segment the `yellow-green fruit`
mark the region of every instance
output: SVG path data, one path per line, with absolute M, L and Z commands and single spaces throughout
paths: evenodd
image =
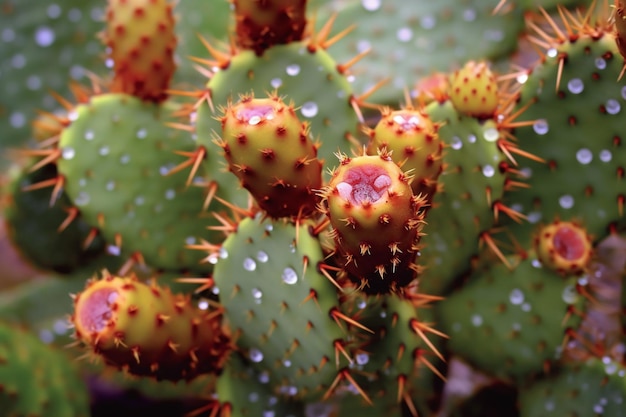
M 474 117 L 485 118 L 493 117 L 499 102 L 498 87 L 496 77 L 485 62 L 480 62 L 470 61 L 462 68 L 454 73 L 450 91 L 450 99 L 457 111 L 461 112 Z
M 380 149 L 384 148 L 391 153 L 392 158 L 405 172 L 409 172 L 414 177 L 411 186 L 415 195 L 423 194 L 431 197 L 436 188 L 436 182 L 442 170 L 442 157 L 443 145 L 438 136 L 438 125 L 432 122 L 429 116 L 422 110 L 410 108 L 394 111 L 386 107 L 382 112 L 382 118 L 374 129 L 368 130 L 370 141 L 367 154 L 374 155 Z
M 102 356 L 106 363 L 124 369 L 133 374 L 169 380 L 191 379 L 200 374 L 220 373 L 231 348 L 231 342 L 221 323 L 221 310 L 209 311 L 194 307 L 187 296 L 172 294 L 169 289 L 140 281 L 134 276 L 125 278 L 113 276 L 105 271 L 103 278 L 91 280 L 83 292 L 76 296 L 72 321 L 75 327 L 77 338 L 93 348 L 94 352 Z
M 110 48 L 110 56 L 114 65 L 114 78 L 112 82 L 112 91 L 130 94 L 145 100 L 159 102 L 167 97 L 166 90 L 175 71 L 174 53 L 177 43 L 174 27 L 173 7 L 168 0 L 109 0 L 106 15 L 107 24 L 103 36 L 106 46 Z
M 535 238 L 535 244 L 538 257 L 543 265 L 564 275 L 581 274 L 589 263 L 593 253 L 592 244 L 592 240 L 583 227 L 572 222 L 560 221 L 556 221 L 548 225 L 542 227 L 537 234 Z

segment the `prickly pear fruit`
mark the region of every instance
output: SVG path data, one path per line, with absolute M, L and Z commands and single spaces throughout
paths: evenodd
M 114 76 L 111 89 L 114 92 L 124 92 L 148 101 L 160 102 L 167 97 L 166 91 L 175 70 L 174 53 L 177 43 L 174 27 L 173 7 L 168 0 L 109 0 L 106 16 L 107 23 L 103 36 L 104 43 L 110 50 L 110 56 L 114 64 Z
M 231 349 L 230 337 L 221 326 L 221 310 L 205 311 L 193 307 L 188 297 L 172 294 L 168 288 L 159 287 L 155 283 L 147 284 L 134 277 L 116 277 L 104 271 L 102 278 L 91 280 L 83 292 L 74 297 L 74 313 L 71 318 L 76 330 L 76 337 L 92 347 L 95 353 L 101 355 L 108 364 L 127 370 L 131 374 L 154 377 L 160 380 L 190 380 L 201 374 L 221 372 L 224 363 Z
M 236 42 L 239 47 L 252 50 L 258 55 L 273 45 L 285 44 L 302 39 L 307 21 L 305 16 L 307 0 L 233 0 L 236 26 Z
M 439 126 L 431 121 L 427 113 L 419 109 L 408 107 L 406 109 L 393 111 L 387 107 L 382 110 L 382 118 L 374 129 L 367 129 L 370 139 L 368 154 L 373 155 L 380 149 L 384 147 L 390 152 L 393 160 L 406 171 L 410 171 L 414 177 L 411 184 L 414 194 L 426 194 L 430 200 L 436 188 L 436 181 L 442 170 L 442 158 L 443 144 L 439 139 L 437 133 Z
M 322 163 L 317 158 L 317 145 L 310 140 L 309 125 L 300 121 L 293 106 L 285 104 L 279 96 L 273 94 L 268 98 L 259 99 L 249 95 L 241 97 L 239 102 L 227 106 L 221 119 L 223 137 L 219 142 L 229 163 L 230 169 L 241 181 L 242 185 L 254 196 L 261 208 L 272 217 L 288 217 L 313 212 L 318 199 L 314 191 L 322 187 Z
M 542 264 L 548 268 L 552 269 L 563 275 L 573 275 L 582 273 L 588 264 L 593 254 L 592 240 L 583 227 L 571 221 L 556 221 L 548 225 L 542 227 L 535 238 L 535 243 L 537 255 Z
M 421 196 L 413 196 L 410 184 L 410 178 L 393 161 L 388 153 L 382 152 L 378 155 L 366 155 L 350 158 L 344 155 L 340 155 L 340 165 L 335 171 L 329 183 L 322 192 L 321 209 L 328 217 L 333 228 L 333 234 L 340 253 L 345 259 L 345 268 L 353 281 L 359 284 L 364 291 L 374 293 L 382 293 L 399 290 L 409 284 L 415 278 L 418 268 L 414 262 L 424 217 L 425 199 Z
M 461 70 L 455 71 L 450 88 L 450 99 L 457 111 L 474 117 L 485 118 L 493 116 L 497 108 L 499 101 L 497 81 L 495 76 L 485 62 L 468 61 Z

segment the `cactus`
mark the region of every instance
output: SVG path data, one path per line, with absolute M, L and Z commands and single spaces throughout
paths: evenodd
M 177 400 L 194 416 L 441 416 L 504 412 L 525 416 L 576 411 L 614 415 L 623 396 L 623 327 L 620 322 L 624 251 L 606 251 L 604 241 L 620 241 L 625 230 L 624 149 L 619 116 L 624 105 L 624 3 L 541 0 L 406 2 L 395 0 L 213 0 L 201 3 L 160 0 L 99 0 L 89 5 L 69 0 L 47 3 L 9 0 L 0 5 L 0 75 L 4 81 L 0 109 L 1 149 L 21 143 L 16 152 L 2 152 L 0 204 L 8 234 L 0 244 L 13 245 L 37 274 L 19 282 L 0 245 L 0 272 L 11 277 L 10 289 L 0 280 L 0 320 L 27 331 L 0 328 L 0 406 L 17 415 L 83 415 L 89 403 L 95 416 L 103 402 L 98 385 L 82 384 L 75 372 L 120 391 L 123 401 L 134 388 L 153 400 Z M 68 365 L 55 349 L 72 342 L 66 354 L 87 359 Z M 489 409 L 498 391 L 507 393 L 501 408 Z M 459 363 L 479 382 L 474 386 L 459 373 Z

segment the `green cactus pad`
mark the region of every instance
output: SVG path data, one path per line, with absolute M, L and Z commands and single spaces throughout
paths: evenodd
M 624 378 L 626 371 L 622 365 L 609 358 L 593 358 L 577 363 L 571 363 L 557 370 L 555 374 L 543 379 L 520 391 L 519 401 L 521 417 L 536 417 L 567 416 L 571 415 L 588 416 L 616 417 L 625 415 L 624 402 L 626 395 L 626 384 Z
M 624 64 L 611 34 L 597 38 L 581 37 L 574 43 L 567 42 L 548 52 L 544 63 L 533 69 L 522 89 L 522 99 L 519 106 L 524 106 L 532 100 L 536 101 L 523 113 L 521 119 L 535 122 L 533 126 L 516 130 L 520 148 L 544 159 L 546 164 L 519 157 L 519 169 L 527 174 L 530 187 L 508 194 L 507 204 L 517 208 L 526 214 L 530 222 L 522 225 L 511 224 L 510 228 L 522 245 L 526 245 L 523 236 L 529 236 L 528 230 L 536 227 L 538 222 L 549 223 L 555 219 L 579 221 L 595 239 L 602 239 L 609 231 L 609 225 L 618 223 L 625 224 L 623 209 L 626 192 L 624 188 L 625 150 L 623 134 L 623 115 L 626 104 L 626 79 L 617 80 Z M 559 66 L 560 56 L 568 56 L 560 71 Z M 559 72 L 562 76 L 557 93 L 556 82 Z
M 496 15 L 492 13 L 500 0 L 429 1 L 409 2 L 405 0 L 352 0 L 338 10 L 337 26 L 346 27 L 355 22 L 357 27 L 341 41 L 329 48 L 330 53 L 339 60 L 347 59 L 370 48 L 371 52 L 354 67 L 356 78 L 354 88 L 360 94 L 382 80 L 390 78 L 390 82 L 371 97 L 373 101 L 395 104 L 401 100 L 403 89 L 413 87 L 418 80 L 434 71 L 449 71 L 469 60 L 482 58 L 493 60 L 507 56 L 516 50 L 518 37 L 523 29 L 522 10 L 516 7 L 513 11 Z M 325 22 L 335 8 L 330 3 L 320 15 L 319 22 Z
M 439 131 L 439 137 L 446 145 L 443 156 L 444 170 L 437 180 L 443 188 L 434 195 L 432 206 L 427 215 L 423 231 L 426 235 L 421 238 L 422 256 L 417 262 L 425 267 L 420 284 L 420 291 L 424 293 L 442 295 L 457 277 L 469 268 L 469 260 L 479 251 L 479 238 L 481 233 L 491 228 L 494 223 L 493 203 L 500 199 L 504 191 L 505 175 L 499 170 L 499 165 L 505 158 L 497 148 L 497 141 L 501 135 L 495 122 L 489 120 L 482 122 L 477 119 L 459 114 L 450 102 L 441 103 L 433 102 L 425 109 L 435 123 L 444 122 Z M 490 200 L 486 191 L 490 190 Z
M 337 70 L 337 64 L 327 52 L 318 47 L 314 53 L 307 50 L 307 41 L 272 47 L 259 57 L 251 51 L 242 51 L 233 56 L 227 69 L 218 71 L 207 84 L 215 110 L 231 101 L 237 101 L 240 95 L 253 92 L 259 98 L 266 96 L 266 92 L 276 90 L 279 95 L 283 95 L 286 103 L 292 101 L 299 110 L 298 115 L 302 121 L 310 122 L 312 138 L 322 141 L 317 157 L 331 164 L 337 161 L 333 154 L 340 149 L 348 151 L 350 144 L 346 135 L 358 136 L 358 118 L 351 105 L 352 90 L 349 81 Z M 198 143 L 209 149 L 206 164 L 218 183 L 225 189 L 235 189 L 239 187 L 236 177 L 223 169 L 222 151 L 213 141 L 216 134 L 221 135 L 221 125 L 206 102 L 199 108 L 196 116 Z
M 76 120 L 62 133 L 60 144 L 62 156 L 58 163 L 59 172 L 66 178 L 66 191 L 87 222 L 99 226 L 107 242 L 116 243 L 116 234 L 122 237 L 122 253 L 128 255 L 140 252 L 148 265 L 159 268 L 200 270 L 207 269 L 208 264 L 200 265 L 201 253 L 186 249 L 184 245 L 194 243 L 196 238 L 216 239 L 216 234 L 207 232 L 204 228 L 216 222 L 201 209 L 205 198 L 203 187 L 186 186 L 186 173 L 167 175 L 168 171 L 184 160 L 173 151 L 192 151 L 195 147 L 193 140 L 182 132 L 167 128 L 164 124 L 168 119 L 168 109 L 141 102 L 136 98 L 121 94 L 108 94 L 94 97 L 88 104 L 78 106 L 72 117 Z
M 390 294 L 385 296 L 371 297 L 353 302 L 364 325 L 376 333 L 358 348 L 355 354 L 357 364 L 355 368 L 356 380 L 364 391 L 373 397 L 374 406 L 381 410 L 399 410 L 402 406 L 406 407 L 408 401 L 418 411 L 418 415 L 427 415 L 431 412 L 429 404 L 437 396 L 438 376 L 429 368 L 430 364 L 441 373 L 443 361 L 438 356 L 442 352 L 444 338 L 429 331 L 440 332 L 436 323 L 433 310 L 429 307 L 419 307 L 409 299 L 405 299 L 395 294 Z M 401 379 L 405 381 L 399 405 L 398 400 Z M 428 343 L 422 336 L 427 337 Z
M 220 403 L 221 412 L 218 416 L 239 417 L 268 416 L 300 417 L 305 415 L 302 403 L 291 398 L 276 397 L 268 384 L 267 374 L 255 372 L 251 366 L 248 360 L 234 353 L 230 358 L 222 374 L 218 379 L 216 389 L 217 398 Z M 226 410 L 230 411 L 229 415 Z
M 61 273 L 68 273 L 92 261 L 96 257 L 104 252 L 105 243 L 98 234 L 86 249 L 84 246 L 92 227 L 80 219 L 74 221 L 61 231 L 57 230 L 68 217 L 72 204 L 64 193 L 54 202 L 54 206 L 50 208 L 51 194 L 50 189 L 40 189 L 25 191 L 23 189 L 39 182 L 52 179 L 58 175 L 55 165 L 46 165 L 42 169 L 31 172 L 20 166 L 12 173 L 13 179 L 7 190 L 8 200 L 4 213 L 7 229 L 12 242 L 23 256 L 38 269 L 51 270 Z
M 239 222 L 236 233 L 232 234 L 224 241 L 218 261 L 214 268 L 214 278 L 225 311 L 224 316 L 226 323 L 232 329 L 234 340 L 251 361 L 254 368 L 268 377 L 277 394 L 313 399 L 321 397 L 336 377 L 338 370 L 335 363 L 335 342 L 343 340 L 346 335 L 330 315 L 337 309 L 338 303 L 335 286 L 317 269 L 324 257 L 317 237 L 310 235 L 307 224 L 300 225 L 299 230 L 291 223 L 265 221 L 248 217 Z M 347 361 L 340 354 L 339 363 L 344 367 Z M 297 235 L 298 243 L 294 244 Z
M 64 417 L 89 417 L 89 399 L 86 387 L 71 360 L 61 351 L 46 345 L 31 334 L 2 323 L 0 327 L 0 407 L 3 416 L 12 417 L 30 416 L 35 417 L 53 416 Z
M 546 362 L 552 362 L 556 359 L 568 327 L 575 328 L 580 322 L 580 316 L 569 312 L 570 307 L 582 312 L 584 299 L 576 291 L 576 281 L 572 279 L 566 280 L 540 265 L 533 254 L 519 261 L 513 272 L 502 264 L 495 264 L 490 268 L 477 271 L 469 278 L 469 283 L 436 306 L 442 330 L 450 336 L 449 349 L 480 369 L 497 377 L 522 380 L 532 375 L 541 373 Z

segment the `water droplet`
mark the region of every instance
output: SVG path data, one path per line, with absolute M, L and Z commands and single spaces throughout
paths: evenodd
M 167 189 L 165 193 L 165 197 L 167 200 L 171 200 L 175 198 L 176 193 L 175 190 L 171 189 Z
M 39 332 L 39 339 L 45 344 L 49 344 L 53 342 L 54 341 L 54 337 L 53 333 L 49 330 L 48 329 L 44 329 Z
M 555 407 L 555 405 L 554 401 L 550 400 L 549 400 L 545 402 L 545 410 L 548 411 L 554 411 Z
M 493 166 L 489 165 L 485 165 L 482 169 L 483 174 L 484 176 L 489 178 L 494 176 L 495 172 L 495 168 Z
M 272 232 L 273 230 L 273 225 L 271 224 L 267 224 L 265 227 L 265 231 L 268 232 Z
M 434 16 L 430 15 L 426 15 L 421 18 L 420 21 L 421 26 L 425 29 L 432 29 L 436 24 L 436 20 Z
M 468 22 L 474 21 L 476 18 L 476 12 L 475 10 L 470 8 L 471 9 L 465 9 L 462 14 L 464 20 Z
M 248 398 L 249 402 L 254 403 L 258 402 L 259 398 L 259 394 L 255 392 L 251 392 L 250 394 L 249 392 Z
M 110 151 L 110 148 L 107 146 L 103 146 L 98 150 L 99 155 L 104 156 L 108 155 Z
M 143 205 L 145 201 L 145 198 L 142 196 L 137 196 L 134 201 L 136 205 Z
M 13 29 L 9 28 L 4 28 L 0 36 L 3 42 L 8 43 L 14 41 L 15 37 L 15 32 Z
M 371 48 L 371 44 L 369 40 L 365 39 L 362 39 L 357 42 L 357 52 L 362 53 L 364 53 Z
M 622 98 L 626 100 L 626 86 L 625 86 L 621 88 L 621 94 Z
M 263 251 L 259 251 L 256 256 L 258 261 L 264 263 L 265 263 L 268 261 L 269 257 L 267 253 Z
M 87 130 L 84 135 L 84 139 L 88 141 L 90 141 L 94 139 L 94 132 L 91 130 Z
M 547 52 L 547 56 L 551 58 L 552 58 L 556 57 L 558 53 L 557 49 L 553 48 L 550 48 Z
M 297 76 L 300 72 L 301 69 L 299 65 L 297 64 L 292 64 L 286 67 L 286 73 L 290 76 Z
M 467 139 L 468 143 L 472 143 L 472 144 L 476 142 L 477 138 L 476 135 L 472 134 L 468 135 Z
M 26 64 L 26 59 L 24 55 L 22 54 L 17 54 L 13 56 L 11 60 L 11 64 L 13 68 L 19 69 L 23 68 Z
M 129 163 L 131 158 L 129 154 L 123 154 L 120 158 L 120 163 L 123 164 L 127 164 Z
M 222 259 L 227 259 L 229 255 L 229 254 L 226 248 L 222 247 L 219 250 L 219 257 Z
M 111 58 L 107 58 L 105 61 L 105 66 L 110 69 L 112 69 L 114 66 L 114 60 Z
M 315 117 L 318 113 L 318 107 L 316 103 L 312 101 L 308 101 L 303 104 L 301 108 L 301 112 L 304 117 L 310 118 Z
M 271 86 L 276 89 L 280 87 L 282 84 L 282 80 L 279 78 L 273 78 L 270 82 Z
M 567 85 L 569 91 L 573 94 L 580 94 L 584 89 L 584 85 L 583 81 L 579 78 L 574 78 L 570 80 L 569 81 Z
M 37 44 L 41 47 L 46 47 L 51 46 L 55 39 L 55 32 L 51 28 L 46 26 L 42 26 L 37 29 L 35 33 L 35 40 Z
M 64 147 L 62 151 L 62 158 L 66 160 L 70 160 L 74 158 L 75 156 L 75 151 L 73 148 L 69 147 Z
M 56 18 L 60 17 L 62 11 L 60 6 L 56 4 L 53 4 L 47 7 L 47 16 L 52 19 L 56 19 Z
M 369 354 L 364 352 L 363 352 L 355 355 L 355 359 L 357 364 L 360 365 L 364 365 L 368 363 L 369 361 Z
M 544 119 L 539 119 L 541 120 L 537 120 L 533 125 L 534 132 L 540 135 L 545 135 L 549 130 L 549 126 L 548 122 Z
M 106 183 L 105 188 L 108 191 L 112 191 L 114 190 L 116 185 L 115 182 L 116 181 L 111 180 Z
M 257 363 L 261 362 L 263 359 L 263 353 L 259 350 L 255 348 L 251 348 L 249 352 L 249 357 L 252 362 Z
M 562 208 L 567 209 L 569 209 L 573 207 L 574 203 L 574 198 L 570 195 L 564 195 L 559 198 L 559 204 Z
M 563 301 L 568 304 L 573 304 L 577 302 L 579 296 L 576 288 L 575 285 L 568 285 L 563 289 L 562 296 Z
M 471 321 L 473 325 L 477 327 L 482 325 L 483 324 L 483 320 L 482 316 L 476 314 L 471 317 Z
M 462 141 L 458 136 L 454 136 L 451 140 L 451 147 L 456 150 L 457 150 L 461 149 L 463 145 Z
M 83 191 L 78 194 L 74 200 L 75 205 L 80 206 L 84 206 L 88 205 L 90 201 L 90 197 L 88 193 Z
M 261 299 L 263 295 L 262 291 L 261 290 L 257 288 L 253 288 L 251 291 L 253 298 L 257 299 Z
M 593 408 L 594 413 L 602 415 L 604 411 L 604 408 L 599 404 L 595 404 Z
M 535 268 L 542 268 L 542 262 L 537 259 L 533 259 L 531 262 L 532 266 Z
M 620 104 L 617 100 L 613 99 L 612 99 L 607 100 L 605 107 L 608 114 L 614 115 L 620 112 L 621 108 Z
M 527 82 L 528 78 L 528 74 L 527 73 L 523 73 L 519 75 L 518 75 L 517 79 L 516 77 L 517 82 L 521 84 L 525 84 Z
M 29 90 L 35 91 L 41 88 L 42 82 L 40 77 L 33 75 L 28 77 L 27 82 L 27 86 Z
M 269 373 L 266 371 L 261 372 L 258 377 L 260 383 L 265 384 L 269 383 L 270 379 Z
M 216 265 L 218 262 L 219 258 L 217 254 L 213 253 L 206 258 L 207 262 L 213 265 Z
M 292 363 L 289 359 L 283 359 L 282 364 L 283 362 L 283 366 L 287 367 L 291 367 Z
M 252 126 L 258 125 L 262 120 L 261 116 L 255 115 L 248 119 L 248 124 Z
M 10 119 L 10 123 L 12 127 L 16 128 L 20 128 L 26 125 L 26 117 L 23 113 L 19 112 L 15 112 L 11 114 Z
M 509 296 L 509 298 L 510 302 L 514 305 L 519 305 L 523 303 L 524 301 L 524 296 L 523 292 L 519 289 L 518 290 L 517 288 L 512 290 Z
M 298 280 L 298 276 L 296 272 L 293 268 L 288 267 L 283 270 L 282 277 L 283 282 L 290 285 L 296 284 L 297 280 Z
M 531 310 L 531 305 L 528 303 L 523 303 L 521 307 L 521 309 L 525 312 L 530 312 Z
M 413 36 L 413 32 L 410 28 L 406 27 L 403 27 L 397 30 L 397 37 L 400 42 L 407 42 L 411 40 Z
M 147 137 L 147 130 L 143 128 L 140 128 L 136 133 L 136 137 L 139 139 L 143 139 Z
M 601 161 L 607 163 L 611 161 L 612 159 L 612 154 L 610 150 L 608 150 L 604 149 L 606 150 L 601 150 L 599 154 L 599 157 Z
M 542 217 L 542 213 L 538 211 L 534 211 L 527 214 L 527 218 L 529 222 L 529 223 L 534 224 L 538 223 L 541 219 Z
M 74 22 L 78 22 L 81 18 L 82 17 L 82 13 L 80 9 L 74 8 L 68 12 L 68 17 L 70 21 Z
M 576 160 L 577 158 L 578 162 L 585 165 L 590 163 L 591 162 L 593 158 L 593 154 L 592 153 L 589 149 L 585 148 L 582 148 L 576 152 Z
M 483 134 L 484 139 L 489 142 L 495 142 L 499 137 L 499 133 L 497 129 L 492 127 L 485 130 Z
M 609 362 L 611 363 L 605 364 L 605 372 L 607 375 L 611 375 L 615 373 L 618 369 L 617 365 L 613 362 Z
M 374 11 L 378 10 L 381 6 L 381 0 L 362 0 L 361 3 L 364 8 L 368 11 Z
M 84 178 L 80 178 L 78 182 L 80 187 L 85 187 L 87 183 L 87 180 Z
M 56 320 L 53 325 L 53 331 L 57 334 L 62 335 L 66 334 L 69 329 L 69 324 L 67 321 L 61 320 Z
M 600 57 L 595 60 L 595 64 L 596 68 L 600 70 L 604 70 L 606 67 L 606 60 Z
M 119 246 L 113 245 L 107 245 L 107 253 L 113 256 L 120 256 L 121 252 L 121 248 Z
M 253 259 L 248 257 L 249 258 L 245 258 L 243 262 L 243 268 L 248 271 L 254 271 L 256 268 L 256 263 Z

